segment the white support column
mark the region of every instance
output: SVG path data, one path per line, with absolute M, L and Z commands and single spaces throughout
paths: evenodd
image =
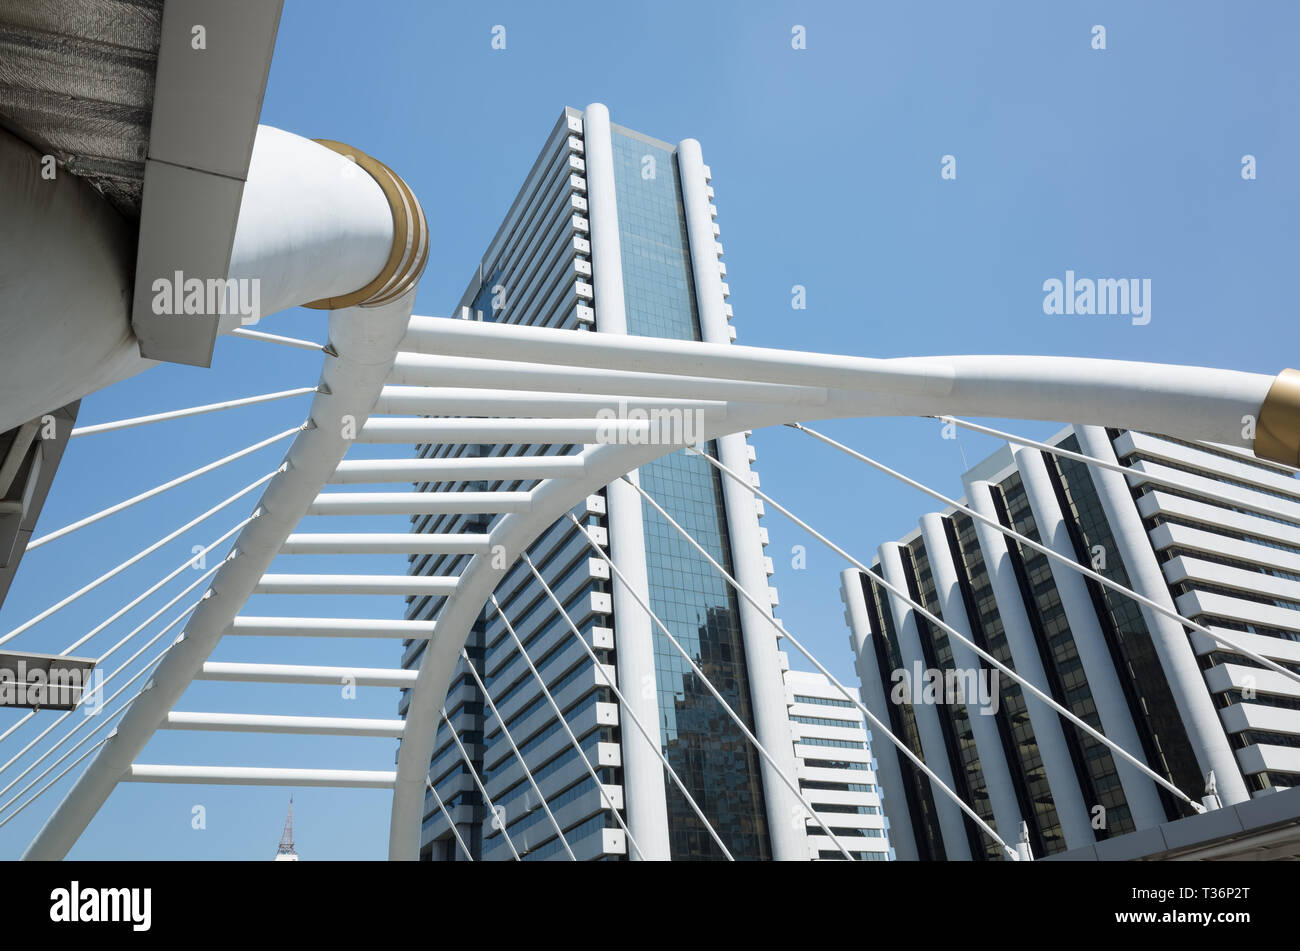
M 730 336 L 703 159 L 699 143 L 692 138 L 679 142 L 677 154 L 701 333 L 704 343 L 729 344 Z M 757 736 L 786 774 L 795 775 L 795 760 L 784 681 L 779 661 L 779 641 L 757 610 L 743 598 L 738 606 Z M 767 590 L 770 583 L 764 566 L 755 499 L 732 480 L 723 478 L 722 483 L 735 577 L 744 589 L 757 593 Z M 763 785 L 773 856 L 778 860 L 806 860 L 809 853 L 806 826 L 789 822 L 800 807 L 797 799 L 778 777 L 772 764 L 763 762 Z M 749 478 L 748 446 L 743 433 L 733 433 L 717 439 L 719 460 L 730 469 Z
M 1051 572 L 1081 664 L 1101 722 L 1100 730 L 1134 756 L 1146 762 L 1143 748 L 1084 579 L 1079 573 L 1049 559 Z M 1040 451 L 1013 446 L 1013 454 L 1039 534 L 1039 541 L 1064 557 L 1077 559 L 1065 519 Z M 1166 816 L 1154 783 L 1127 762 L 1115 756 L 1114 762 L 1136 829 L 1156 826 L 1166 821 Z
M 1144 606 L 1141 612 L 1202 774 L 1214 770 L 1219 795 L 1224 805 L 1231 805 L 1251 798 L 1185 631 L 1179 623 Z M 1173 611 L 1177 610 L 1124 476 L 1116 472 L 1090 466 L 1092 479 L 1114 538 L 1133 590 Z M 1106 431 L 1098 426 L 1075 426 L 1082 453 L 1107 462 L 1118 462 Z
M 974 520 L 975 529 L 1010 650 L 1016 672 L 1045 692 L 1051 693 L 1013 567 L 1005 536 L 981 521 Z M 1089 814 L 1082 795 L 1058 714 L 1036 698 L 1026 695 L 1025 702 L 1054 804 L 1068 849 L 1094 844 Z M 975 481 L 967 486 L 971 509 L 995 521 L 997 517 L 989 482 Z
M 992 713 L 986 714 L 967 703 L 967 712 L 995 822 L 995 829 L 1010 842 L 1018 834 L 1023 817 L 1015 793 L 1014 785 L 995 717 Z M 940 608 L 940 617 L 967 638 L 974 640 L 961 591 L 954 556 L 939 513 L 926 513 L 920 521 L 923 540 L 929 560 Z M 961 671 L 980 671 L 982 665 L 972 649 L 952 638 L 948 638 L 955 668 Z
M 586 108 L 583 120 L 592 258 L 594 303 L 598 333 L 627 334 L 627 329 L 609 113 L 603 104 L 595 103 Z M 665 785 L 662 767 L 654 748 L 639 732 L 622 730 L 624 788 L 629 828 L 645 860 L 668 860 L 670 856 Z M 643 723 L 660 723 L 651 621 L 619 579 L 611 579 L 618 677 L 631 713 Z M 631 486 L 617 479 L 607 487 L 610 555 L 631 584 L 649 604 L 648 579 L 641 498 Z
M 850 642 L 860 683 L 860 692 L 863 704 L 885 723 L 889 724 L 889 708 L 881 672 L 871 639 L 875 635 L 861 586 L 861 574 L 850 567 L 841 572 L 841 595 L 846 607 L 846 620 L 850 629 Z M 898 751 L 892 743 L 885 741 L 872 746 L 872 756 L 875 763 L 878 792 L 884 812 L 889 821 L 890 843 L 898 860 L 915 861 L 919 858 L 915 842 L 915 834 L 906 795 Z
M 956 789 L 937 707 L 934 703 L 913 704 L 913 711 L 921 743 L 923 760 L 950 789 Z M 891 593 L 886 593 L 898 638 L 900 655 L 909 686 L 916 691 L 915 672 L 927 668 L 921 646 L 916 614 L 911 605 Z M 960 810 L 947 796 L 937 793 L 933 796 L 946 856 L 949 860 L 970 861 L 971 855 Z M 878 547 L 882 574 L 887 582 L 905 591 L 909 591 L 898 543 L 887 543 Z

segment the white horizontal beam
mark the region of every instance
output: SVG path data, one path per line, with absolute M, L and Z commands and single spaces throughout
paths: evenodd
M 162 727 L 174 730 L 271 733 L 314 735 L 334 735 L 400 738 L 406 725 L 402 719 L 353 718 L 170 711 Z
M 134 764 L 121 776 L 121 781 L 184 784 L 282 786 L 390 789 L 394 786 L 395 772 L 354 770 L 204 766 L 191 766 Z
M 254 594 L 285 594 L 344 595 L 348 594 L 411 595 L 445 595 L 454 593 L 458 579 L 452 576 L 323 574 L 265 574 L 254 589 Z
M 350 493 L 321 493 L 308 509 L 307 515 L 369 515 L 392 514 L 426 515 L 451 513 L 488 514 L 530 511 L 531 499 L 529 492 L 422 492 Z
M 818 386 L 804 387 L 758 382 L 706 379 L 666 373 L 628 373 L 581 367 L 538 366 L 532 363 L 406 353 L 399 353 L 389 377 L 390 383 L 423 386 L 445 386 L 494 391 L 524 391 L 657 398 L 676 400 L 687 398 L 765 403 L 799 406 L 821 406 L 827 401 L 827 389 Z
M 409 482 L 413 483 L 482 480 L 536 480 L 580 475 L 585 468 L 582 455 L 564 456 L 459 458 L 453 459 L 379 459 L 343 460 L 329 480 L 332 484 L 392 483 Z
M 549 418 L 576 418 L 593 417 L 602 410 L 632 409 L 645 411 L 669 409 L 700 410 L 709 418 L 722 418 L 727 406 L 724 401 L 713 399 L 681 399 L 561 392 L 497 391 L 466 387 L 430 386 L 398 386 L 385 386 L 373 415 L 409 415 Z
M 218 662 L 206 661 L 195 680 L 261 683 L 337 685 L 346 683 L 358 686 L 408 687 L 414 684 L 418 673 L 413 670 L 377 668 L 340 667 L 251 663 Z
M 238 616 L 225 631 L 225 635 L 244 636 L 299 636 L 389 638 L 427 640 L 433 636 L 435 624 L 431 621 L 415 621 L 376 619 L 279 617 L 261 616 Z
M 365 423 L 358 437 L 361 443 L 442 444 L 598 444 L 602 443 L 645 444 L 656 442 L 667 444 L 685 444 L 685 435 L 703 429 L 692 420 L 678 415 L 658 421 L 645 419 L 480 419 L 372 418 Z
M 490 535 L 478 533 L 452 534 L 424 534 L 412 533 L 295 533 L 290 535 L 281 549 L 281 554 L 470 554 L 485 553 L 490 550 Z
M 924 358 L 885 359 L 761 348 L 651 337 L 596 334 L 582 331 L 412 316 L 402 348 L 418 353 L 548 364 L 563 367 L 584 367 L 604 371 L 669 372 L 683 375 L 742 381 L 760 379 L 766 382 L 815 387 L 826 386 L 869 389 L 899 393 L 944 393 L 950 390 L 954 373 L 943 361 Z

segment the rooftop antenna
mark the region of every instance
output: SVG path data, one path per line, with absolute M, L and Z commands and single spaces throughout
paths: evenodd
M 281 839 L 275 857 L 274 861 L 300 861 L 295 849 L 293 838 L 293 798 L 291 794 L 288 811 Z

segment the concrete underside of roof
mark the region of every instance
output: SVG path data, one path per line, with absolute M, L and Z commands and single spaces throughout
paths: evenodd
M 218 330 L 217 314 L 172 321 L 151 313 L 149 289 L 155 277 L 181 271 L 203 278 L 225 278 L 282 4 L 273 0 L 0 0 L 0 219 L 7 223 L 0 240 L 0 470 L 0 604 L 7 592 L 56 471 L 81 398 L 163 360 L 207 366 Z M 204 49 L 196 49 L 192 25 L 205 25 Z

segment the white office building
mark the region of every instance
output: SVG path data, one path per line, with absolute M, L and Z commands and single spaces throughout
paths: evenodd
M 917 531 L 880 547 L 873 568 L 947 624 L 1016 671 L 1197 801 L 1211 772 L 1222 804 L 1231 805 L 1300 783 L 1300 689 L 1284 676 L 1157 611 L 1078 573 L 961 511 L 951 508 L 922 516 Z M 1029 447 L 1008 445 L 966 473 L 963 505 L 1077 562 L 1259 655 L 1300 671 L 1300 483 L 1291 471 L 1234 449 L 1139 433 L 1071 425 L 1049 442 L 1054 446 L 1127 467 L 1131 476 Z M 1060 853 L 1192 814 L 1188 805 L 1004 677 L 963 645 L 869 577 L 852 569 L 841 576 L 863 701 L 1003 838 L 1014 845 L 1023 823 L 1035 856 Z M 995 843 L 890 745 L 878 743 L 875 750 L 893 844 L 899 859 L 990 859 L 1002 857 Z M 968 692 L 917 702 L 916 673 L 932 670 L 961 672 L 990 687 L 984 701 Z
M 827 833 L 827 828 L 855 860 L 883 861 L 893 858 L 871 753 L 871 734 L 858 707 L 821 673 L 786 670 L 785 679 L 800 792 L 813 808 L 817 818 L 806 820 L 810 859 L 844 859 L 844 855 Z

